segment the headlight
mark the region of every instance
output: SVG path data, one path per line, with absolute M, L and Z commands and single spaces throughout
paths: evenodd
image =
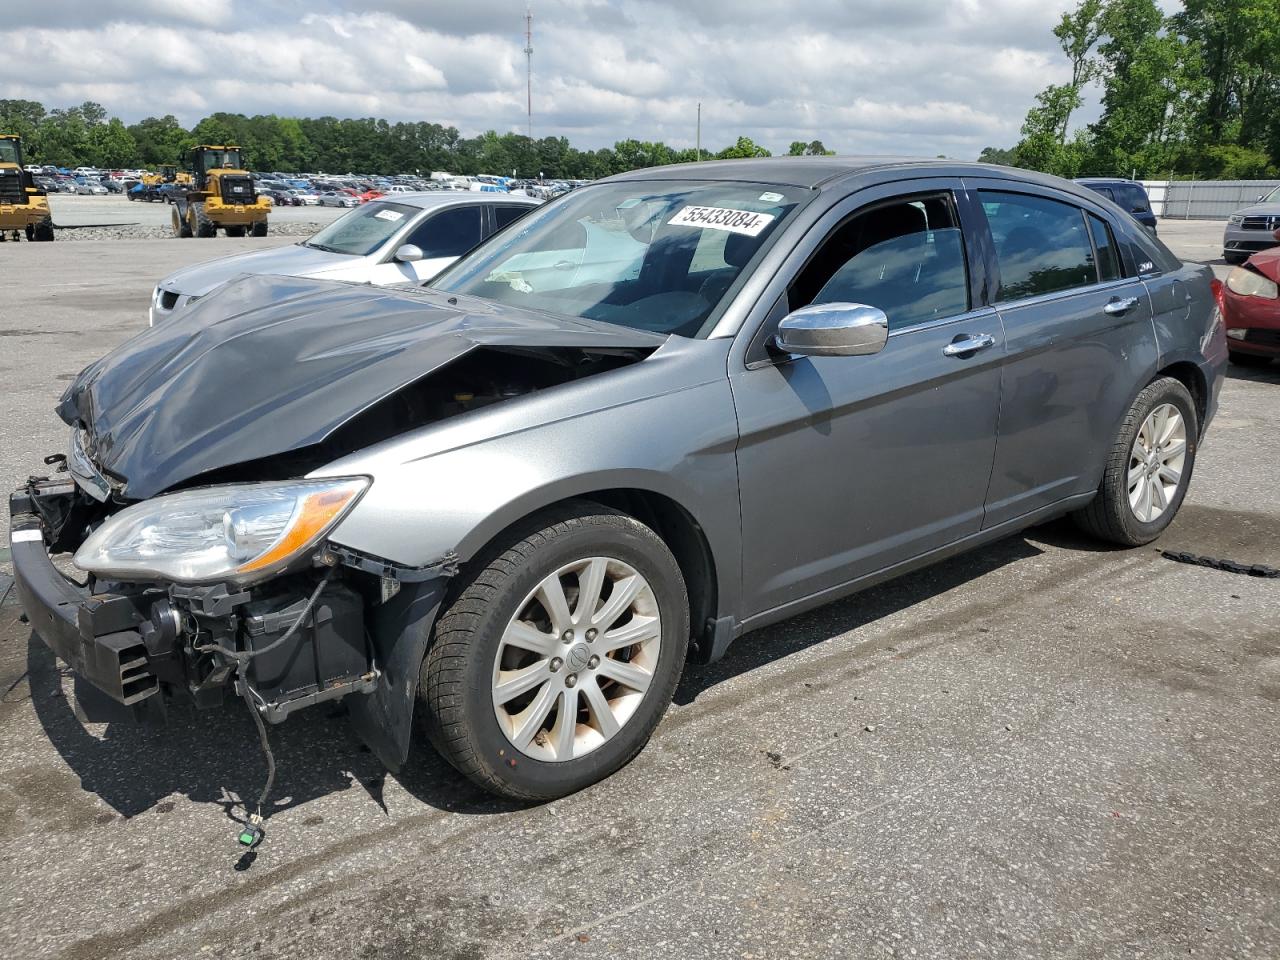
M 354 505 L 371 483 L 366 477 L 287 482 L 226 485 L 160 496 L 126 508 L 105 521 L 82 545 L 73 559 L 76 566 L 99 577 L 127 579 L 154 578 L 178 582 L 253 581 L 279 571 L 316 544 Z
M 1241 267 L 1235 267 L 1229 274 L 1226 281 L 1226 286 L 1236 295 L 1272 299 L 1276 299 L 1280 291 L 1276 283 L 1265 277 L 1251 270 Z
M 1244 218 L 1243 219 L 1243 215 L 1238 214 L 1229 216 L 1228 221 L 1229 225 L 1238 225 L 1242 223 Z

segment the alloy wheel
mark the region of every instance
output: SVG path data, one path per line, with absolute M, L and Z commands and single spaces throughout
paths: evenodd
M 1187 429 L 1185 419 L 1175 406 L 1165 403 L 1154 408 L 1144 421 L 1135 439 L 1130 455 L 1127 485 L 1130 506 L 1136 519 L 1144 523 L 1154 522 L 1167 510 L 1181 484 L 1187 449 Z
M 505 737 L 523 754 L 544 761 L 567 761 L 585 755 L 614 737 L 633 716 L 654 676 L 661 648 L 661 620 L 654 592 L 644 577 L 628 564 L 613 557 L 589 557 L 566 565 L 551 573 L 526 597 L 504 630 L 495 659 L 491 687 L 494 712 Z

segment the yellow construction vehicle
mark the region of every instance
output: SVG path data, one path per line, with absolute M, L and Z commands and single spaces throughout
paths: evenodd
M 214 237 L 220 228 L 229 236 L 266 236 L 268 216 L 271 208 L 269 199 L 257 195 L 252 177 L 241 165 L 240 149 L 236 146 L 199 145 L 192 148 L 188 156 L 191 179 L 190 189 L 174 193 L 172 218 L 174 234 L 178 237 Z
M 24 232 L 28 241 L 54 241 L 54 230 L 50 209 L 45 191 L 37 186 L 32 176 L 24 170 L 21 138 L 13 134 L 0 134 L 0 240 L 12 239 L 17 241 Z

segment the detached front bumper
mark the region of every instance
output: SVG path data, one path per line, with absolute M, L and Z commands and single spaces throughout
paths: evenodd
M 145 644 L 137 628 L 142 618 L 133 598 L 114 594 L 92 594 L 87 588 L 72 582 L 56 568 L 45 546 L 45 532 L 29 491 L 19 491 L 10 496 L 10 544 L 16 592 L 35 632 L 48 647 L 80 677 L 118 703 L 129 707 L 159 692 L 159 682 L 148 666 Z M 69 485 L 69 481 L 49 482 L 49 488 Z

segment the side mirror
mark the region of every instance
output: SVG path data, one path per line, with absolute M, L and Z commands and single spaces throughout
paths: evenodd
M 868 305 L 849 303 L 823 303 L 801 308 L 790 313 L 780 321 L 774 340 L 775 347 L 782 352 L 806 356 L 859 356 L 876 354 L 886 346 L 888 334 L 888 318 L 882 310 Z
M 402 244 L 396 251 L 393 258 L 397 261 L 406 263 L 418 261 L 424 259 L 424 253 L 418 245 L 410 244 Z
M 1254 203 L 1260 203 L 1264 201 L 1266 195 L 1260 195 L 1256 197 Z

